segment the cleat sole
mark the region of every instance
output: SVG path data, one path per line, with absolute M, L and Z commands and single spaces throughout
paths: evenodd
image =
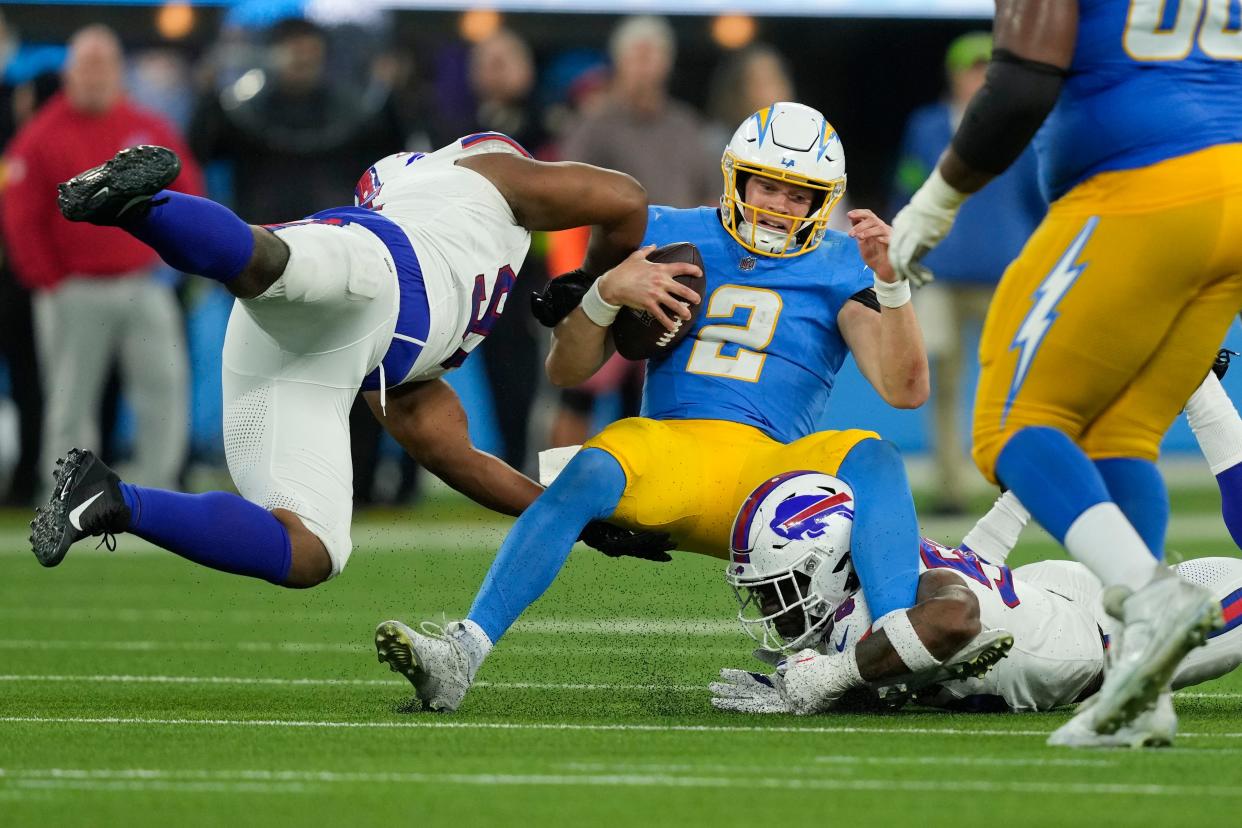
M 37 509 L 35 520 L 31 523 L 32 532 L 30 536 L 32 551 L 44 567 L 55 567 L 62 561 L 74 539 L 70 539 L 67 504 L 63 496 L 66 487 L 72 483 L 76 474 L 86 457 L 86 453 L 78 449 L 71 449 L 63 460 L 58 462 L 59 467 L 55 485 L 48 504 Z
M 402 674 L 413 684 L 421 677 L 421 668 L 411 640 L 404 630 L 394 622 L 388 621 L 380 624 L 376 629 L 375 640 L 378 662 L 387 663 L 391 671 Z
M 117 197 L 131 199 L 128 203 L 115 213 L 118 218 L 134 203 L 148 198 L 172 183 L 180 172 L 181 164 L 176 155 L 166 148 L 148 145 L 125 149 L 103 165 L 74 177 L 61 186 L 58 202 L 63 215 L 71 221 L 92 221 L 97 210 L 108 201 Z

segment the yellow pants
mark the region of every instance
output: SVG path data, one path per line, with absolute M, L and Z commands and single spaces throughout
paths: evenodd
M 1218 146 L 1139 169 L 1096 175 L 1058 200 L 1004 276 L 989 309 L 980 345 L 981 374 L 974 411 L 973 456 L 980 470 L 994 482 L 996 458 L 1013 433 L 1026 426 L 1052 426 L 1070 435 L 1091 458 L 1132 457 L 1155 460 L 1164 434 L 1208 370 L 1234 316 L 1242 306 L 1242 144 Z
M 626 476 L 626 488 L 610 521 L 629 528 L 668 531 L 681 549 L 723 558 L 729 555 L 730 532 L 735 516 L 748 495 L 765 480 L 783 472 L 802 469 L 835 474 L 850 450 L 863 440 L 880 438 L 875 432 L 856 430 L 819 432 L 788 444 L 779 443 L 751 426 L 719 420 L 658 420 L 630 418 L 614 422 L 582 447 L 604 449 L 620 463 Z

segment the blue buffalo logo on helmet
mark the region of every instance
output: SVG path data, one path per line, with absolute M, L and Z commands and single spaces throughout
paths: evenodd
M 789 541 L 818 538 L 824 534 L 828 519 L 835 514 L 844 514 L 852 521 L 854 514 L 853 509 L 847 505 L 853 501 L 847 492 L 804 495 L 792 497 L 778 504 L 774 516 L 769 525 L 773 532 Z

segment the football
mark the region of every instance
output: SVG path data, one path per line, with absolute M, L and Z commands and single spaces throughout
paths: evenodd
M 656 357 L 673 349 L 690 331 L 701 307 L 701 302 L 690 307 L 691 317 L 687 321 L 673 317 L 678 324 L 676 330 L 670 331 L 650 313 L 626 307 L 621 310 L 611 328 L 612 336 L 617 350 L 625 359 L 638 360 Z M 687 262 L 694 264 L 703 272 L 703 261 L 696 246 L 688 242 L 680 242 L 658 248 L 647 257 L 648 261 L 660 263 Z M 676 280 L 694 290 L 702 298 L 705 287 L 705 276 L 676 276 Z

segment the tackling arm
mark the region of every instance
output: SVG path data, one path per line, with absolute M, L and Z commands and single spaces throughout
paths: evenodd
M 503 153 L 491 153 L 464 158 L 457 162 L 489 179 L 503 195 L 513 211 L 518 224 L 532 231 L 553 231 L 591 225 L 592 230 L 583 270 L 596 275 L 617 264 L 639 246 L 646 231 L 647 213 L 646 191 L 635 179 L 622 173 L 585 164 L 565 162 L 549 163 Z
M 808 649 L 786 659 L 772 676 L 727 668 L 721 671 L 721 681 L 711 684 L 715 708 L 740 712 L 813 714 L 832 710 L 850 690 L 869 685 L 882 687 L 908 675 L 911 671 L 882 628 L 845 652 L 820 655 Z M 956 574 L 941 569 L 923 574 L 920 580 L 916 606 L 906 613 L 913 632 L 929 653 L 939 662 L 950 659 L 973 641 L 981 632 L 978 600 Z
M 387 394 L 386 413 L 381 410 L 378 391 L 365 392 L 364 396 L 375 417 L 412 457 L 451 487 L 484 506 L 507 515 L 519 515 L 542 491 L 542 487 L 494 456 L 478 450 L 470 441 L 466 414 L 455 392 L 445 381 L 437 380 L 398 387 Z

